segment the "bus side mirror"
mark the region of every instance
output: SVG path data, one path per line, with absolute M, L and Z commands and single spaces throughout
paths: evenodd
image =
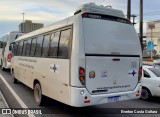
M 10 51 L 12 51 L 12 45 L 10 43 L 9 50 Z

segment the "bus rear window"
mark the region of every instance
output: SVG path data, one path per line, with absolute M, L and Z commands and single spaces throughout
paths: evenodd
M 129 24 L 130 24 L 132 23 L 128 20 L 123 18 L 107 15 L 98 14 L 88 13 L 84 13 L 83 15 L 82 13 L 82 18 L 88 18 L 97 19 L 106 20 L 118 22 Z

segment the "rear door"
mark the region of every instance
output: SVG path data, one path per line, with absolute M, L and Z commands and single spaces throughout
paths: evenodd
M 108 93 L 122 92 L 126 91 L 130 91 L 134 90 L 137 84 L 138 80 L 139 59 L 139 57 L 120 57 L 102 56 L 86 56 L 86 87 L 91 94 Z
M 93 17 L 93 14 L 92 17 L 83 17 L 83 30 L 85 42 L 86 67 L 86 87 L 91 94 L 108 93 L 118 92 L 122 92 L 134 90 L 138 82 L 138 73 L 139 69 L 141 52 L 140 43 L 137 35 L 132 25 L 127 23 L 129 22 L 125 19 L 120 19 L 116 17 L 107 16 L 103 16 L 103 20 L 101 16 L 95 16 Z

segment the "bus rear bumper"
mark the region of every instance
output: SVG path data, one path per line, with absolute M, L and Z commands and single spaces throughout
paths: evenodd
M 5 67 L 3 68 L 7 69 L 10 69 L 12 65 L 10 61 L 9 63 L 7 60 L 7 63 Z
M 96 95 L 92 95 L 88 92 L 86 88 L 83 88 L 71 87 L 71 106 L 77 107 L 81 107 L 90 106 L 101 104 L 110 103 L 120 101 L 122 101 L 134 99 L 138 99 L 140 98 L 142 85 L 141 83 L 138 83 L 134 91 L 120 92 L 116 93 L 104 94 Z

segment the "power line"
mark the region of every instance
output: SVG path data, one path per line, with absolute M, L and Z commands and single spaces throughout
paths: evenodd
M 143 13 L 144 16 L 149 15 L 160 13 L 160 11 L 152 11 L 154 12 L 149 12 Z M 139 16 L 139 14 L 135 14 L 138 16 Z
M 156 22 L 160 22 L 160 19 L 155 19 L 153 20 L 149 20 L 143 21 L 143 23 Z M 137 20 L 136 20 L 135 24 L 136 22 L 136 24 L 140 22 Z
M 160 11 L 154 11 L 145 13 L 143 14 L 150 14 L 160 12 Z
M 160 13 L 158 14 L 154 14 L 142 15 L 145 17 L 157 15 L 160 15 Z M 137 15 L 138 17 L 140 16 L 138 15 Z

